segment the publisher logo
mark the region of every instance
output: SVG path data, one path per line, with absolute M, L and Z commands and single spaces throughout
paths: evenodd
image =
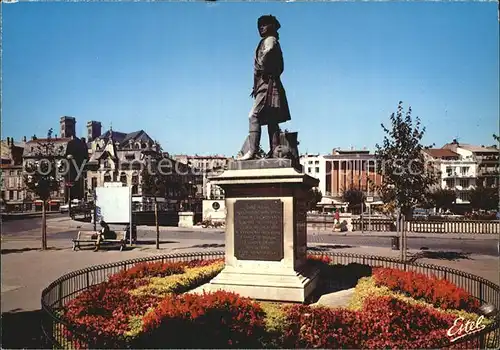
M 454 324 L 448 329 L 447 334 L 451 338 L 451 342 L 454 342 L 458 340 L 471 334 L 479 332 L 487 327 L 482 323 L 484 319 L 484 316 L 480 316 L 476 321 L 466 320 L 462 317 L 455 318 Z

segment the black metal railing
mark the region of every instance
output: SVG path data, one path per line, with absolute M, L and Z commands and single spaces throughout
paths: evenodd
M 436 220 L 407 220 L 405 223 L 407 232 L 424 233 L 457 233 L 480 234 L 500 234 L 500 221 L 496 220 L 444 220 L 440 221 Z M 352 219 L 353 231 L 395 231 L 395 220 L 387 219 L 372 219 L 370 220 L 366 219 Z
M 91 340 L 84 334 L 79 333 L 69 324 L 64 321 L 61 314 L 62 308 L 66 303 L 73 299 L 81 292 L 93 285 L 105 282 L 109 276 L 143 262 L 189 261 L 195 259 L 215 259 L 224 257 L 224 252 L 210 252 L 173 254 L 141 258 L 106 264 L 94 266 L 69 273 L 59 278 L 42 291 L 41 301 L 42 313 L 41 325 L 46 347 L 59 348 L 74 348 L 77 342 L 79 347 L 93 348 Z M 309 254 L 330 256 L 334 264 L 346 265 L 352 263 L 357 263 L 374 267 L 388 267 L 417 272 L 445 279 L 466 290 L 482 303 L 490 303 L 500 310 L 500 287 L 492 282 L 481 277 L 447 267 L 421 263 L 407 262 L 392 258 L 376 256 L 336 252 L 317 252 L 311 251 Z M 500 313 L 493 322 L 480 332 L 472 334 L 453 343 L 449 344 L 449 348 L 479 349 L 500 347 Z M 70 341 L 65 336 L 65 329 L 71 332 L 73 339 L 79 339 Z

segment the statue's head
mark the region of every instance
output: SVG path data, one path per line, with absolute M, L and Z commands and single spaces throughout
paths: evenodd
M 281 26 L 277 18 L 271 15 L 264 15 L 260 17 L 259 17 L 257 25 L 258 25 L 258 28 L 260 36 L 264 37 L 272 35 L 278 36 L 278 31 Z

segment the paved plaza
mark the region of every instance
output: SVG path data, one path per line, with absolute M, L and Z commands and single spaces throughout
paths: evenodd
M 50 283 L 66 273 L 90 266 L 124 260 L 161 254 L 204 251 L 224 251 L 224 234 L 221 230 L 194 228 L 196 229 L 182 229 L 171 227 L 161 229 L 160 238 L 161 245 L 158 251 L 155 246 L 154 228 L 140 228 L 138 237 L 141 244 L 129 248 L 122 252 L 117 249 L 109 249 L 96 252 L 86 249 L 79 251 L 72 251 L 71 237 L 75 237 L 77 230 L 92 229 L 92 224 L 76 222 L 63 218 L 48 219 L 48 251 L 40 251 L 40 228 L 33 228 L 19 235 L 2 234 L 1 296 L 3 344 L 4 348 L 17 346 L 36 347 L 37 328 L 39 324 L 40 297 L 43 289 Z M 417 249 L 409 249 L 409 255 L 416 261 L 446 266 L 481 276 L 499 284 L 498 267 L 498 256 L 452 252 L 435 254 L 431 251 L 424 252 Z M 333 251 L 394 257 L 399 257 L 400 252 L 387 247 L 378 247 L 358 245 L 335 244 L 335 236 L 318 234 L 309 235 L 309 248 L 321 251 Z M 21 326 L 32 331 L 25 333 L 31 335 L 21 339 L 11 337 L 15 329 Z M 490 238 L 489 244 L 496 245 L 496 241 Z

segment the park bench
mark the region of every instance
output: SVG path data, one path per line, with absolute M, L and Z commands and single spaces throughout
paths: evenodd
M 92 247 L 96 245 L 98 235 L 101 232 L 97 231 L 79 231 L 77 237 L 78 238 L 73 239 L 73 250 L 81 249 L 81 243 L 91 243 Z M 115 239 L 103 239 L 100 243 L 100 247 L 119 244 L 121 252 L 126 245 L 126 231 L 114 231 L 118 237 Z

